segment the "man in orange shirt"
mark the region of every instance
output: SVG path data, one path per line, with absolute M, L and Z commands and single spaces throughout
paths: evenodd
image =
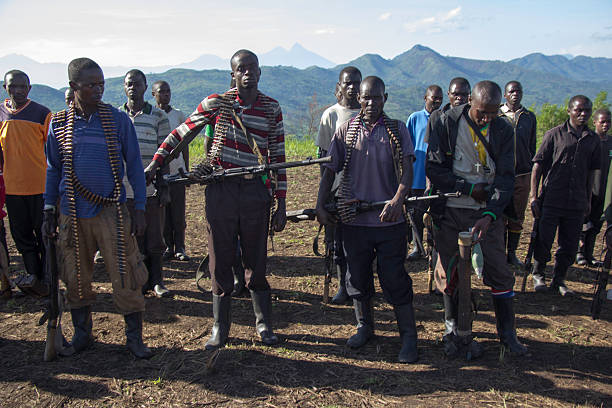
M 0 106 L 0 147 L 2 151 L 2 164 L 6 190 L 6 202 L 11 234 L 18 250 L 22 256 L 27 276 L 23 276 L 17 283 L 24 292 L 43 296 L 46 295 L 46 288 L 42 283 L 43 278 L 44 248 L 42 241 L 41 230 L 43 214 L 43 193 L 45 189 L 46 173 L 46 158 L 44 148 L 51 116 L 49 109 L 29 99 L 28 95 L 31 88 L 28 76 L 23 71 L 13 70 L 6 73 L 4 77 L 4 87 L 9 97 Z

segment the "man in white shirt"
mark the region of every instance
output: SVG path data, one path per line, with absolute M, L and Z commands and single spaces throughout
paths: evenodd
M 185 252 L 185 230 L 186 226 L 185 213 L 185 185 L 170 184 L 169 189 L 171 201 L 166 207 L 166 214 L 164 232 L 164 240 L 166 245 L 166 249 L 164 253 L 164 259 L 168 260 L 173 258 L 183 261 L 188 261 L 189 259 Z M 181 111 L 175 108 L 170 105 L 171 95 L 171 90 L 169 84 L 165 81 L 161 80 L 154 83 L 152 87 L 152 95 L 155 99 L 157 107 L 165 112 L 168 117 L 171 131 L 185 121 L 186 115 Z M 189 171 L 189 150 L 187 145 L 176 159 L 169 163 L 169 169 L 170 175 L 177 175 L 182 168 L 185 172 Z
M 319 157 L 323 157 L 327 155 L 332 138 L 339 127 L 359 112 L 360 108 L 358 100 L 358 94 L 362 77 L 361 72 L 355 67 L 350 66 L 343 68 L 339 75 L 339 80 L 336 86 L 336 94 L 338 102 L 325 110 L 322 116 L 318 133 L 315 143 L 318 147 L 319 151 Z M 325 239 L 326 245 L 334 245 L 334 260 L 338 270 L 339 287 L 336 295 L 332 298 L 331 302 L 335 304 L 341 304 L 346 303 L 349 299 L 345 285 L 346 265 L 342 245 L 342 235 L 340 222 L 334 226 L 326 226 L 325 231 Z M 333 191 L 337 189 L 341 174 L 336 179 L 331 190 Z

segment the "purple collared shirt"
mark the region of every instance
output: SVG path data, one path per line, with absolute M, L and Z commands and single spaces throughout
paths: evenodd
M 354 150 L 351 156 L 348 170 L 351 176 L 351 191 L 354 198 L 369 202 L 391 200 L 397 191 L 398 183 L 394 168 L 391 142 L 383 121 L 382 116 L 375 124 L 371 131 L 361 124 Z M 328 168 L 337 173 L 342 170 L 345 158 L 346 148 L 346 136 L 349 125 L 355 120 L 355 118 L 343 124 L 334 135 L 328 154 L 332 158 L 332 162 L 324 165 Z M 393 223 L 381 222 L 379 218 L 380 210 L 376 210 L 358 214 L 350 225 L 374 227 L 383 227 L 405 222 L 403 219 Z M 407 129 L 404 123 L 398 122 L 400 144 L 402 148 L 403 154 L 414 157 L 414 149 Z

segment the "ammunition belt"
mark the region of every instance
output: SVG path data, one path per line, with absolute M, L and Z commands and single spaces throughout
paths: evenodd
M 120 201 L 122 181 L 119 175 L 121 160 L 118 135 L 110 105 L 98 103 L 98 112 L 105 137 L 114 184 L 113 190 L 110 197 L 105 197 L 90 191 L 83 185 L 77 177 L 73 164 L 74 148 L 73 139 L 75 112 L 73 103 L 69 109 L 58 112 L 53 116 L 53 127 L 62 157 L 63 167 L 66 180 L 66 196 L 68 200 L 69 212 L 74 243 L 75 259 L 74 267 L 76 272 L 79 298 L 83 298 L 81 279 L 80 249 L 79 240 L 76 201 L 77 194 L 95 205 L 115 205 L 117 211 L 116 224 L 117 238 L 117 256 L 118 268 L 123 284 L 126 271 L 125 236 L 123 217 Z
M 355 149 L 361 126 L 363 115 L 361 111 L 352 121 L 349 125 L 345 141 L 346 149 L 345 157 L 341 182 L 338 191 L 338 201 L 337 205 L 339 217 L 343 223 L 348 223 L 353 222 L 357 214 L 357 207 L 354 205 L 355 199 L 351 190 L 352 177 L 349 172 L 349 168 L 353 150 Z M 389 137 L 393 155 L 393 164 L 398 183 L 401 182 L 402 173 L 403 151 L 399 139 L 399 132 L 398 121 L 391 119 L 383 112 L 383 121 Z
M 220 96 L 221 101 L 217 118 L 215 125 L 213 140 L 210 153 L 206 159 L 206 164 L 212 167 L 218 166 L 222 155 L 222 151 L 227 133 L 231 124 L 233 107 L 238 93 L 237 88 L 232 88 Z M 268 162 L 270 153 L 269 147 L 271 139 L 274 144 L 277 136 L 276 133 L 277 127 L 273 109 L 271 105 L 272 101 L 269 97 L 258 91 L 258 98 L 264 107 L 264 111 L 268 125 L 268 137 L 267 142 Z M 272 196 L 273 195 L 277 184 L 276 173 L 268 175 L 271 177 Z M 273 196 L 270 212 L 271 218 L 276 210 L 277 203 Z M 270 237 L 273 233 L 271 221 L 270 223 Z

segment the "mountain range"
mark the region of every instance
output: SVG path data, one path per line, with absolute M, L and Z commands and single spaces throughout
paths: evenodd
M 573 58 L 557 55 L 549 56 L 533 54 L 507 62 L 496 60 L 481 60 L 444 56 L 425 46 L 417 45 L 392 59 L 386 59 L 376 54 L 366 54 L 352 61 L 330 68 L 311 66 L 302 69 L 286 66 L 265 66 L 275 64 L 275 59 L 261 56 L 262 72 L 260 87 L 263 92 L 279 100 L 283 109 L 286 132 L 301 135 L 309 132 L 309 124 L 313 115 L 320 115 L 323 107 L 335 102 L 333 91 L 341 68 L 348 65 L 357 66 L 364 75 L 378 75 L 385 81 L 389 97 L 385 110 L 392 116 L 405 120 L 411 112 L 422 109 L 424 89 L 430 84 L 439 84 L 444 90 L 452 77 L 463 76 L 473 83 L 485 79 L 493 80 L 502 86 L 510 80 L 520 80 L 524 88 L 524 105 L 528 106 L 548 103 L 562 103 L 571 96 L 580 93 L 594 98 L 598 92 L 612 90 L 612 59 L 577 56 Z M 159 79 L 165 79 L 171 84 L 173 95 L 173 105 L 190 113 L 207 94 L 227 90 L 230 78 L 229 71 L 217 69 L 197 70 L 192 68 L 198 64 L 194 61 L 192 65 L 147 75 L 149 84 Z M 45 85 L 34 85 L 30 96 L 53 110 L 63 109 L 63 92 Z M 107 78 L 104 100 L 117 106 L 125 101 L 122 85 L 124 69 L 118 77 L 112 77 L 110 67 L 103 67 Z M 296 44 L 288 53 L 307 55 L 308 51 Z M 280 49 L 271 53 L 271 57 L 283 55 Z
M 10 54 L 0 58 L 0 73 L 4 73 L 12 69 L 20 69 L 29 75 L 33 83 L 46 85 L 57 88 L 67 87 L 67 73 L 66 64 L 60 63 L 41 63 L 23 55 L 15 54 Z M 281 65 L 299 68 L 306 68 L 310 66 L 317 66 L 331 69 L 336 64 L 296 43 L 289 49 L 278 47 L 259 55 L 260 65 L 275 66 Z M 135 68 L 139 69 L 146 73 L 162 73 L 174 68 L 181 68 L 198 70 L 215 69 L 229 70 L 229 59 L 210 54 L 204 54 L 191 61 L 173 65 L 151 66 L 102 66 L 106 77 L 112 77 L 124 75 L 129 70 Z

